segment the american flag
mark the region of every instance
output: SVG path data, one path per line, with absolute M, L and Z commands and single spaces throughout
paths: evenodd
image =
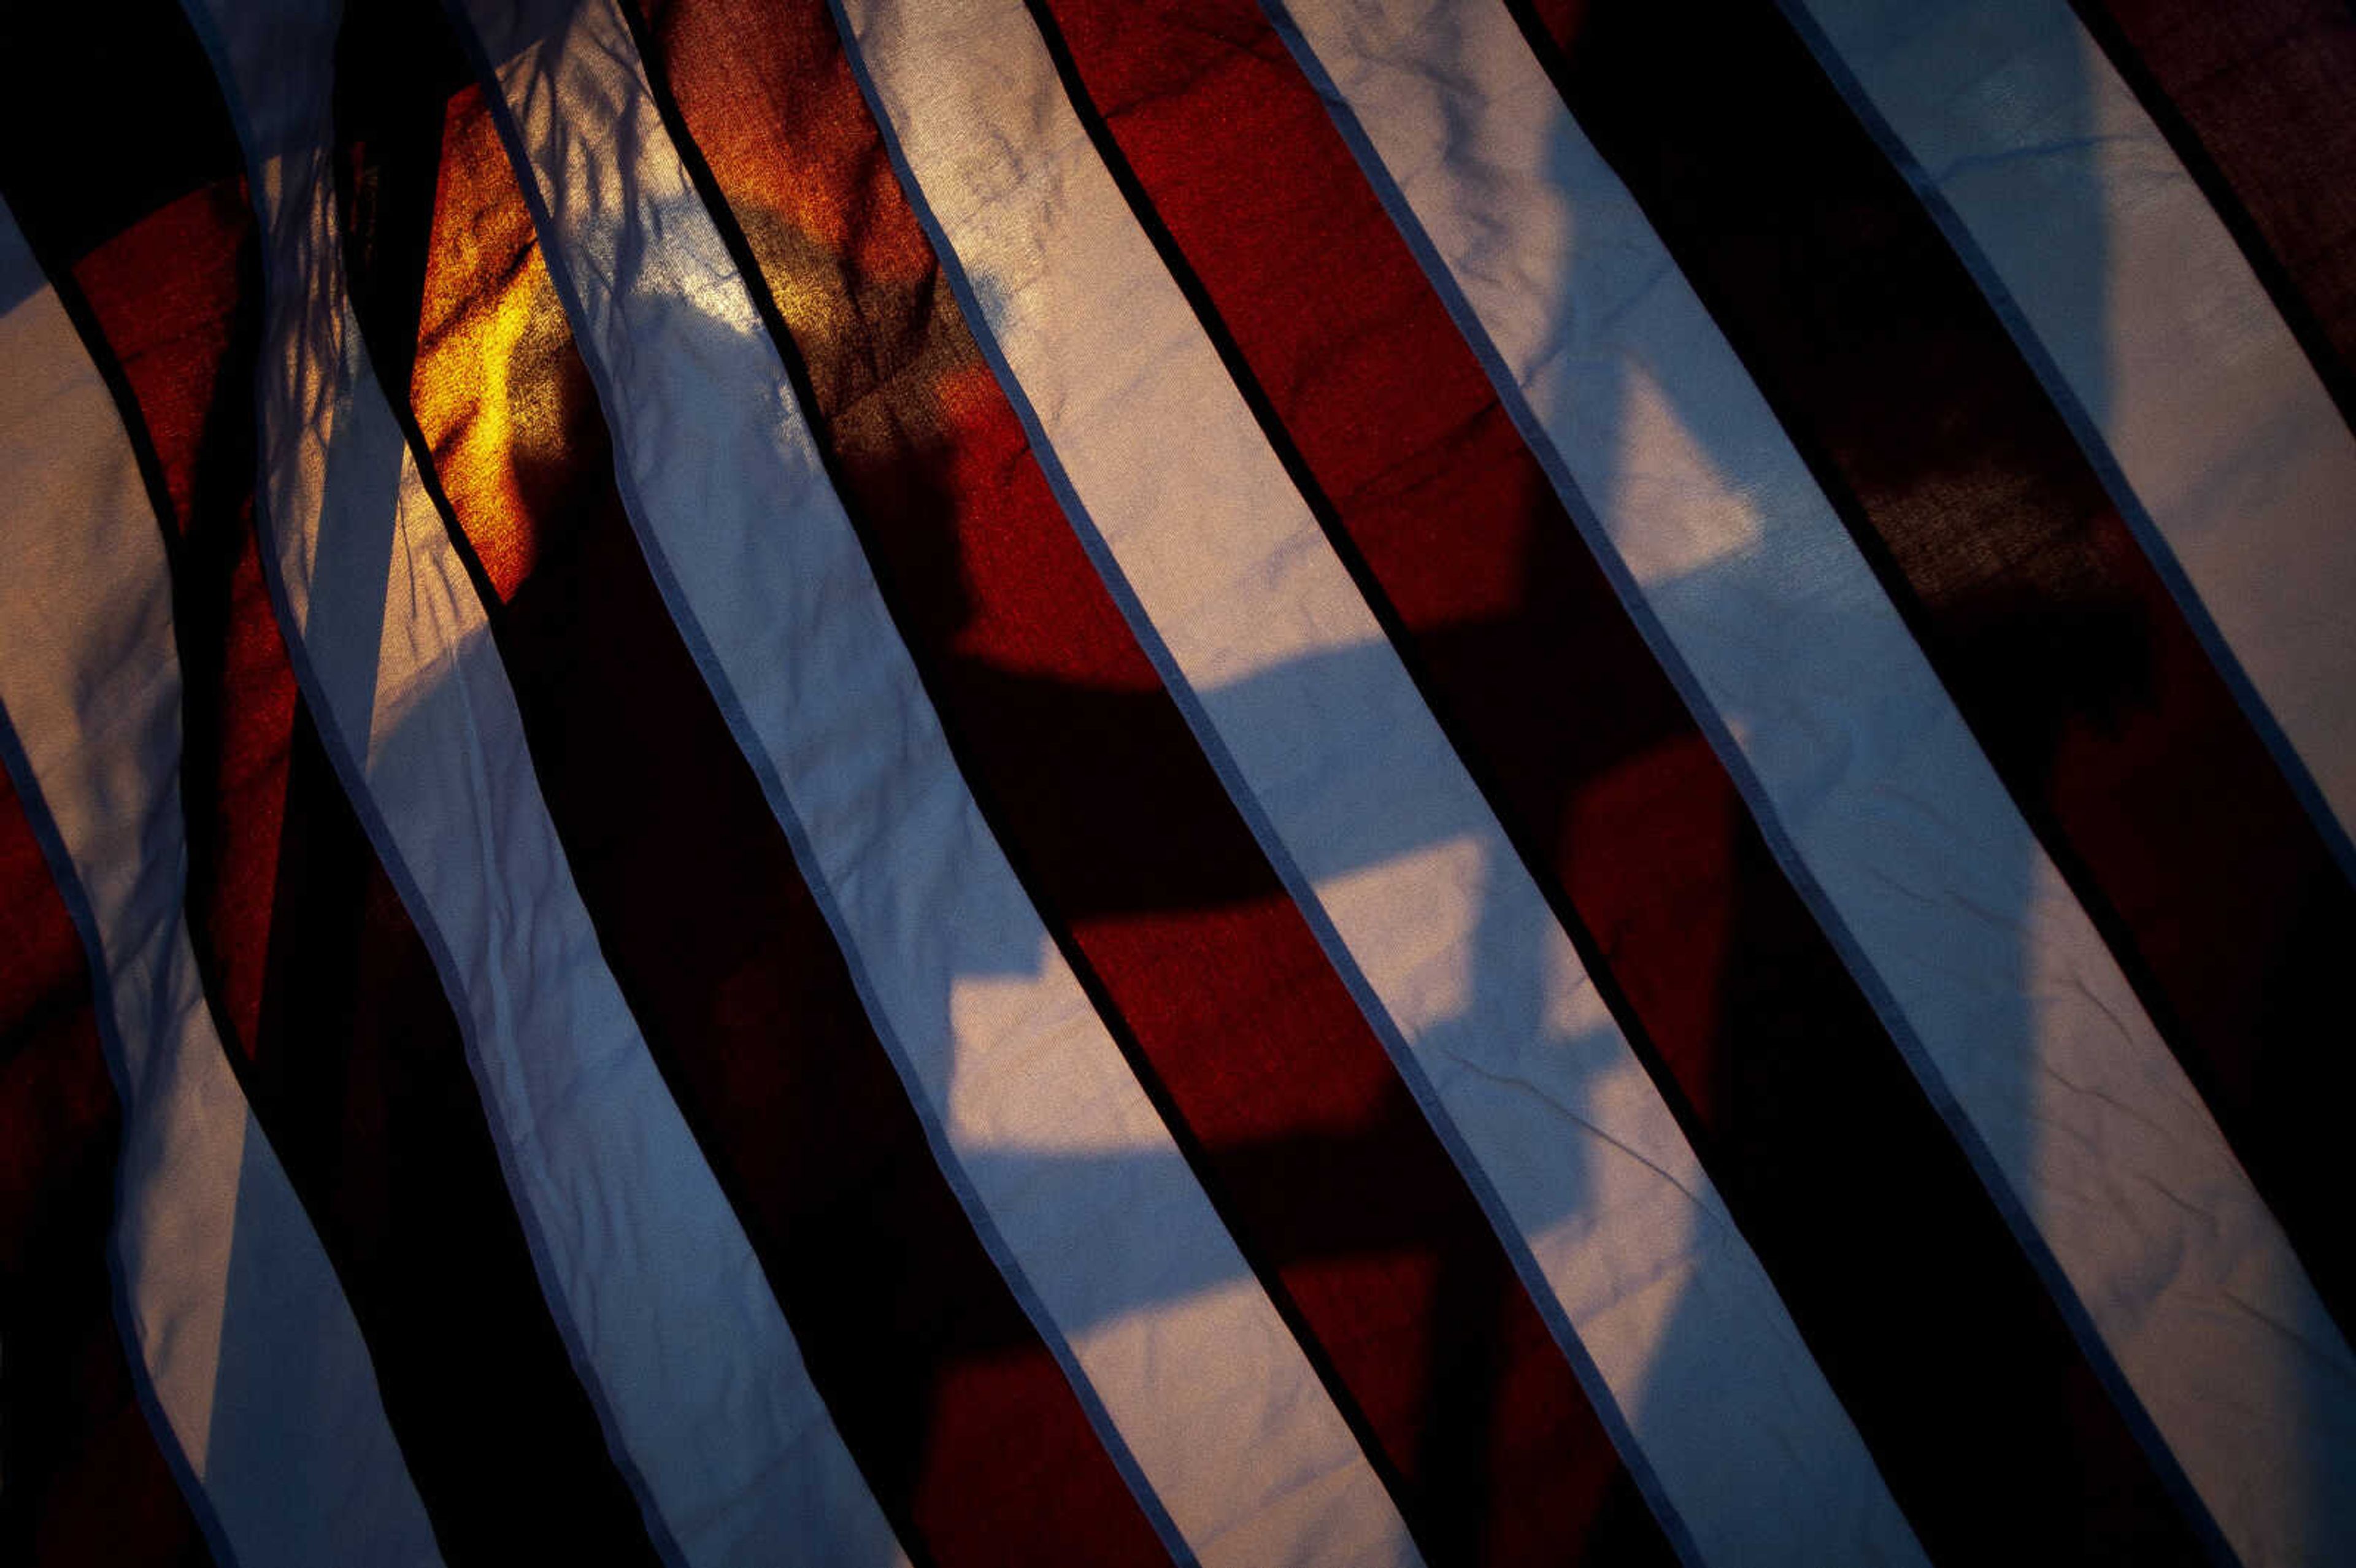
M 42 1564 L 1761 1564 L 2356 1563 L 2356 1232 L 2347 1147 L 2356 1068 L 2356 11 L 2334 0 L 9 0 L 0 59 L 0 1559 Z

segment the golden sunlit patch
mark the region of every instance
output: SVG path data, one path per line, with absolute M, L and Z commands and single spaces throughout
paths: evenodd
M 530 510 L 519 479 L 517 454 L 533 443 L 562 440 L 541 388 L 519 385 L 519 374 L 541 357 L 525 352 L 534 338 L 568 337 L 561 310 L 494 126 L 476 88 L 455 95 L 446 111 L 442 164 L 411 393 L 420 429 L 433 453 L 438 475 L 497 591 L 506 598 L 529 576 L 537 551 Z

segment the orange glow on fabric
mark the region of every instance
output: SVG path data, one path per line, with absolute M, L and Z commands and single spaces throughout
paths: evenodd
M 563 315 L 490 118 L 476 87 L 454 96 L 446 113 L 441 172 L 411 390 L 412 406 L 442 483 L 498 594 L 509 599 L 530 574 L 539 548 L 525 485 L 533 467 L 562 465 L 566 444 L 565 370 L 580 374 Z

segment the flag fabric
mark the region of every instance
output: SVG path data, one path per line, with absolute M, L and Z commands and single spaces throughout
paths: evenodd
M 2356 14 L 2330 0 L 125 0 L 6 9 L 0 117 L 0 1554 L 30 1563 L 1613 1564 L 2356 1562 L 2356 1235 L 2344 1148 L 2356 1026 Z

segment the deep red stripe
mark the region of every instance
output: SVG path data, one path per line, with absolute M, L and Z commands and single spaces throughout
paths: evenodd
M 122 1115 L 102 1051 L 82 949 L 10 778 L 0 769 L 0 1560 L 30 1565 L 113 1564 L 123 1568 L 209 1568 L 212 1559 L 136 1397 L 113 1309 L 107 1243 L 114 1210 Z
M 2228 226 L 2347 419 L 2356 423 L 2356 11 L 2341 0 L 2073 0 L 2073 5 Z
M 70 286 L 86 306 L 92 355 L 120 370 L 122 414 L 161 479 L 170 508 L 158 519 L 173 544 L 176 629 L 182 645 L 186 743 L 182 786 L 191 840 L 187 893 L 194 943 L 232 1048 L 251 1058 L 263 1004 L 271 918 L 285 829 L 287 744 L 301 703 L 268 598 L 253 532 L 252 381 L 259 332 L 251 205 L 233 167 L 149 213 L 123 215 L 128 224 L 70 261 Z M 110 171 L 92 165 L 80 170 L 88 191 L 102 187 Z M 49 228 L 44 209 L 32 208 L 28 223 Z
M 67 290 L 142 454 L 170 546 L 184 700 L 183 801 L 189 839 L 188 912 L 199 965 L 241 1086 L 318 1232 L 369 1346 L 388 1415 L 449 1561 L 503 1564 L 551 1550 L 577 1562 L 652 1563 L 655 1553 L 545 1306 L 478 1102 L 459 1031 L 429 959 L 332 773 L 301 700 L 262 576 L 253 514 L 256 446 L 253 389 L 261 328 L 253 220 L 237 169 L 236 144 L 198 46 L 173 8 L 151 16 L 51 18 L 36 71 L 20 72 L 20 134 L 38 125 L 45 165 L 37 182 L 10 182 L 10 203 Z M 176 147 L 188 187 L 177 192 L 121 176 L 100 140 L 76 140 L 77 123 L 102 115 L 129 118 L 146 139 Z
M 2298 1251 L 2327 1303 L 2345 1323 L 2356 1310 L 2356 1229 L 2345 1223 L 2341 1111 L 2356 1090 L 2356 1063 L 2331 1041 L 2350 1032 L 2344 955 L 2356 950 L 2356 895 L 2008 334 L 1922 207 L 1769 0 L 1605 1 L 1547 7 L 1550 33 L 1533 28 L 1575 114 L 1633 191 L 1751 372 L 1918 637 L 2010 792 L 2104 936 Z
M 1436 1562 L 1666 1561 L 1666 1547 L 1481 1210 L 1232 805 L 1065 519 L 941 278 L 821 4 L 677 0 L 659 8 L 650 52 L 783 319 L 785 349 L 806 369 L 816 427 L 891 606 L 996 833 L 1170 1120 L 1220 1211 L 1355 1427 L 1427 1554 Z
M 363 243 L 355 251 L 393 264 L 415 252 L 423 273 L 411 281 L 362 280 L 379 366 L 414 364 L 409 402 L 485 597 L 550 811 L 605 956 L 658 1063 L 746 1229 L 838 1430 L 911 1555 L 937 1564 L 1167 1563 L 1167 1555 L 1082 1409 L 1070 1382 L 986 1253 L 941 1170 L 788 845 L 656 591 L 616 488 L 610 436 L 533 240 L 530 218 L 477 90 L 443 97 L 456 64 L 439 29 L 412 29 L 381 8 L 353 11 L 391 113 L 431 110 L 439 133 L 423 165 L 441 169 L 430 237 Z M 422 319 L 385 310 L 400 298 L 423 298 Z
M 1319 102 L 1257 10 L 1236 0 L 1144 6 L 1056 0 L 1036 10 L 1098 139 L 1320 516 L 1645 1058 L 1927 1545 L 1952 1559 L 2046 1547 L 2189 1562 L 2201 1552 L 1954 1143 L 1765 847 L 1724 772 L 1644 645 Z

